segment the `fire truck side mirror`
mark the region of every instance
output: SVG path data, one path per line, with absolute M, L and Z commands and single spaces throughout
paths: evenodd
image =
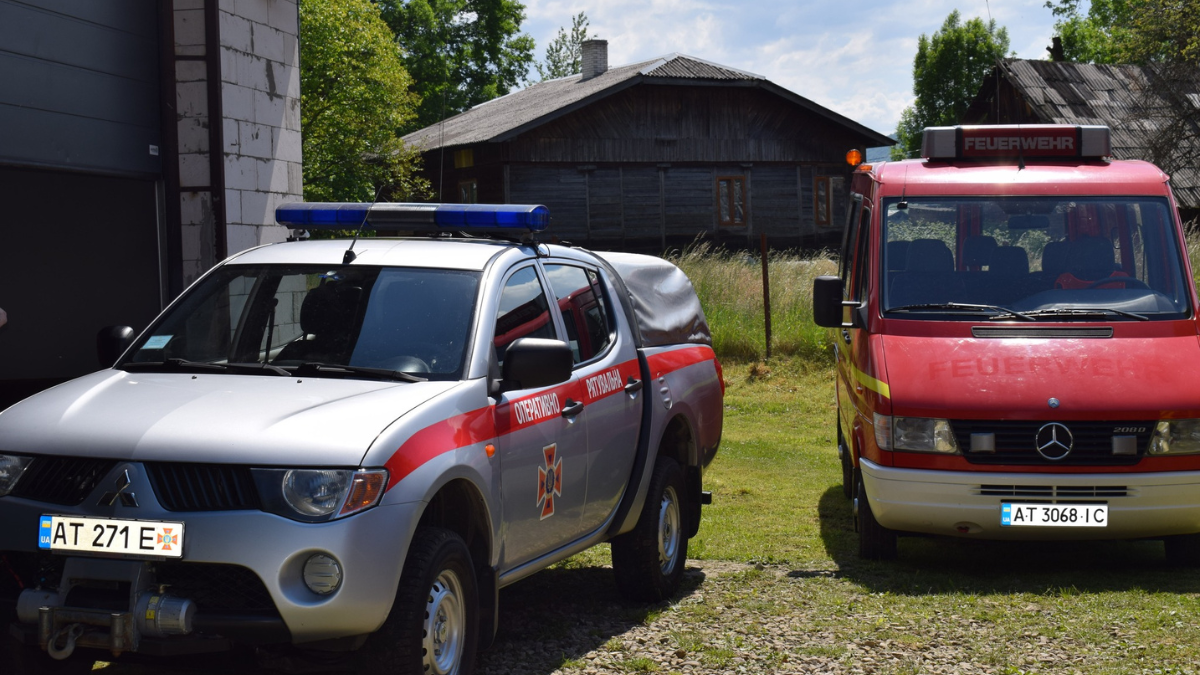
M 813 315 L 815 323 L 820 326 L 830 328 L 843 327 L 843 290 L 841 278 L 837 276 L 819 276 L 814 279 L 813 285 Z

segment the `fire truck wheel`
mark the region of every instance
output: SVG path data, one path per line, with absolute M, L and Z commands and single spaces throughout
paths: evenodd
M 838 431 L 837 438 L 838 448 L 842 472 L 842 483 L 843 493 L 846 499 L 852 499 L 854 495 L 854 473 L 853 464 L 851 456 L 851 450 L 845 439 L 840 427 L 840 414 L 837 426 Z
M 446 528 L 420 527 L 416 532 L 410 545 L 392 610 L 383 625 L 356 654 L 357 672 L 384 675 L 423 673 L 427 675 L 467 675 L 473 671 L 478 647 L 480 613 L 477 586 L 469 551 L 461 537 Z
M 656 602 L 673 596 L 678 589 L 686 562 L 688 543 L 682 516 L 686 512 L 682 500 L 686 493 L 682 471 L 676 460 L 661 456 L 656 461 L 644 507 L 634 529 L 613 539 L 611 545 L 613 569 L 619 590 L 628 599 L 641 602 Z
M 859 556 L 864 559 L 879 560 L 890 560 L 897 558 L 897 532 L 884 527 L 877 522 L 872 511 L 862 482 L 859 481 L 857 495 L 857 519 L 859 539 Z
M 1164 538 L 1164 544 L 1167 561 L 1172 565 L 1188 567 L 1195 567 L 1200 566 L 1200 534 L 1193 534 L 1189 535 L 1179 535 Z

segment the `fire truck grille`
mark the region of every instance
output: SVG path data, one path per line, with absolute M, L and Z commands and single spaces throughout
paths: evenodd
M 1129 489 L 1125 486 L 1045 486 L 1023 485 L 985 485 L 979 485 L 977 494 L 984 496 L 992 496 L 1027 499 L 1031 500 L 1064 501 L 1084 499 L 1090 500 L 1099 499 L 1125 497 L 1129 496 Z
M 1059 423 L 1070 432 L 1070 451 L 1059 459 L 1049 459 L 1037 450 L 1039 430 L 1049 423 L 1042 421 L 974 420 L 952 420 L 951 425 L 958 445 L 967 461 L 974 464 L 995 465 L 1052 466 L 1129 466 L 1137 464 L 1146 453 L 1155 423 L 1146 421 L 1068 421 Z M 972 434 L 993 434 L 993 452 L 972 451 Z M 1055 448 L 1046 453 L 1052 456 L 1062 456 L 1062 448 Z M 1134 442 L 1122 444 L 1131 438 Z M 1115 436 L 1122 440 L 1114 443 Z
M 41 456 L 33 459 L 12 492 L 14 496 L 41 502 L 70 506 L 80 505 L 115 465 L 116 461 L 104 459 Z
M 242 510 L 260 509 L 260 499 L 250 469 L 246 467 L 203 464 L 161 463 L 147 463 L 145 467 L 156 496 L 165 510 L 183 512 Z

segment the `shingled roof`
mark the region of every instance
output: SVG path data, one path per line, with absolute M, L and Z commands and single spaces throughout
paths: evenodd
M 1110 127 L 1114 157 L 1120 159 L 1139 159 L 1152 160 L 1151 139 L 1169 119 L 1170 103 L 1155 94 L 1149 85 L 1153 73 L 1146 68 L 1133 65 L 1108 65 L 1016 59 L 1006 59 L 999 64 L 1001 75 L 1021 96 L 1036 122 L 1081 125 L 1104 125 Z M 1173 190 L 1181 207 L 1192 209 L 1200 207 L 1200 169 L 1194 159 L 1200 155 L 1200 147 L 1188 147 L 1177 152 L 1170 162 L 1160 162 L 1171 173 Z M 988 118 L 989 108 L 994 104 L 995 74 L 994 70 L 963 118 L 967 123 Z M 1200 109 L 1200 92 L 1178 90 L 1178 95 Z M 1194 145 L 1200 146 L 1200 134 L 1192 136 Z
M 502 142 L 589 104 L 640 83 L 677 83 L 689 79 L 697 84 L 755 86 L 769 90 L 805 108 L 867 137 L 870 145 L 891 145 L 894 141 L 828 109 L 770 82 L 762 76 L 678 53 L 628 65 L 613 67 L 587 80 L 578 75 L 540 82 L 523 89 L 481 104 L 439 123 L 404 136 L 405 142 L 423 152 L 440 148 L 487 142 Z

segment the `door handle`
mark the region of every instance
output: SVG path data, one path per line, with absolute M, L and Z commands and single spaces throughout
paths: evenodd
M 844 340 L 848 345 L 851 341 L 851 336 L 848 330 L 843 328 L 841 332 Z
M 576 402 L 568 398 L 565 402 L 564 406 L 561 411 L 561 416 L 565 418 L 571 418 L 581 413 L 584 407 L 584 402 Z
M 642 389 L 643 385 L 641 381 L 630 376 L 624 389 L 627 394 L 634 394 Z

